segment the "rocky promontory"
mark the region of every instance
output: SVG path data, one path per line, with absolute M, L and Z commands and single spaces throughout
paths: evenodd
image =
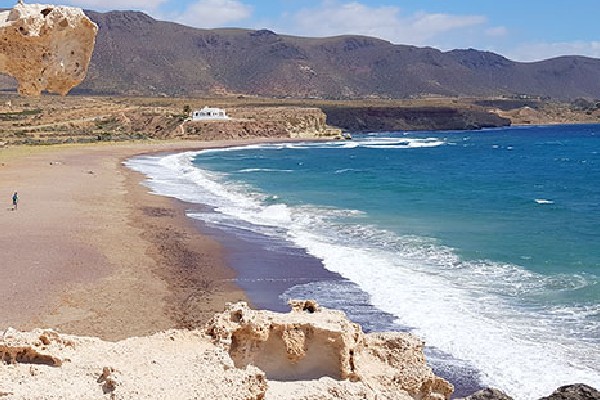
M 353 132 L 374 132 L 414 130 L 473 130 L 494 127 L 511 126 L 511 121 L 508 117 L 500 116 L 481 107 L 443 104 L 435 106 L 383 106 L 379 105 L 371 106 L 356 106 L 352 107 L 330 106 L 323 107 L 323 111 L 327 114 L 329 123 L 346 131 Z
M 327 125 L 327 117 L 321 109 L 315 108 L 289 107 L 237 107 L 227 110 L 233 118 L 228 121 L 188 121 L 178 127 L 177 131 L 169 133 L 171 137 L 187 139 L 214 140 L 258 137 L 304 139 L 341 138 L 341 130 Z

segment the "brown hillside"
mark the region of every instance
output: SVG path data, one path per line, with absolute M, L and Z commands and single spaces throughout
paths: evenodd
M 384 40 L 360 36 L 344 36 L 324 38 L 305 38 L 279 35 L 268 30 L 222 29 L 197 29 L 169 22 L 160 22 L 140 12 L 120 11 L 102 13 L 87 11 L 88 16 L 96 22 L 100 28 L 95 51 L 87 78 L 74 92 L 83 94 L 192 96 L 245 94 L 275 97 L 326 98 L 404 98 L 418 96 L 504 96 L 525 95 L 564 99 L 600 97 L 600 60 L 574 56 L 564 57 L 533 63 L 517 63 L 496 54 L 469 49 L 444 52 L 435 49 L 393 44 Z M 11 88 L 11 82 L 0 78 L 0 88 Z

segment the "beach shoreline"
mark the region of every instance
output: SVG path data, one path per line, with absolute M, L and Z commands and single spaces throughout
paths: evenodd
M 235 270 L 235 284 L 243 290 L 253 308 L 278 312 L 287 312 L 289 299 L 311 299 L 328 308 L 343 311 L 354 322 L 360 324 L 365 332 L 411 331 L 411 327 L 396 323 L 396 317 L 373 306 L 369 295 L 353 282 L 326 267 L 323 260 L 313 255 L 306 249 L 283 237 L 266 233 L 235 218 L 230 219 L 226 211 L 216 211 L 212 202 L 202 200 L 202 192 L 212 193 L 212 189 L 201 184 L 195 185 L 196 179 L 204 181 L 193 174 L 187 179 L 188 154 L 177 155 L 170 153 L 129 158 L 129 167 L 146 175 L 149 188 L 163 196 L 172 196 L 192 203 L 184 203 L 189 207 L 187 214 L 195 227 L 221 244 L 225 250 L 224 257 L 227 265 Z M 479 372 L 472 367 L 437 349 L 428 347 L 425 351 L 431 366 L 437 375 L 457 384 L 454 389 L 458 395 L 468 395 L 482 388 L 479 379 Z M 186 166 L 180 167 L 181 162 Z
M 283 294 L 292 287 L 318 281 L 340 281 L 342 277 L 324 268 L 322 262 L 299 248 L 254 234 L 249 237 L 230 230 L 218 228 L 188 216 L 205 206 L 155 194 L 143 184 L 148 177 L 129 168 L 124 162 L 136 157 L 202 150 L 208 147 L 227 147 L 274 142 L 262 141 L 230 141 L 215 143 L 137 143 L 121 145 L 76 146 L 20 149 L 34 152 L 3 158 L 5 165 L 0 168 L 0 189 L 10 195 L 18 182 L 22 200 L 19 211 L 3 213 L 1 222 L 16 223 L 15 231 L 3 230 L 0 234 L 0 250 L 12 257 L 9 265 L 0 266 L 12 270 L 11 279 L 0 282 L 1 301 L 7 305 L 0 313 L 0 329 L 11 327 L 26 331 L 38 328 L 52 328 L 64 333 L 82 336 L 96 336 L 109 341 L 145 336 L 175 328 L 192 329 L 202 327 L 215 314 L 223 311 L 227 302 L 246 301 L 255 308 L 284 312 L 289 309 Z M 85 252 L 78 248 L 68 253 L 58 252 L 43 265 L 48 275 L 56 276 L 54 285 L 45 285 L 36 275 L 36 263 L 28 276 L 19 276 L 18 272 L 31 267 L 31 257 L 19 258 L 24 253 L 42 260 L 44 247 L 64 248 L 74 244 L 85 247 Z M 11 241 L 28 239 L 39 220 L 46 226 L 34 245 L 10 249 Z M 7 296 L 13 283 L 15 293 L 26 288 L 35 288 L 35 294 Z M 59 197 L 63 205 L 50 209 L 44 205 L 44 197 L 53 201 Z M 464 388 L 477 389 L 477 384 L 469 382 Z
M 185 214 L 190 205 L 177 200 L 151 194 L 141 183 L 145 177 L 123 166 L 124 159 L 145 154 L 201 150 L 210 147 L 223 147 L 262 143 L 266 140 L 238 140 L 217 142 L 133 143 L 110 145 L 9 148 L 0 150 L 0 192 L 8 199 L 17 190 L 21 199 L 18 211 L 2 208 L 0 238 L 1 268 L 4 279 L 0 280 L 0 329 L 12 327 L 26 331 L 37 327 L 52 328 L 71 334 L 101 337 L 106 340 L 119 340 L 129 337 L 146 335 L 172 328 L 193 328 L 201 326 L 230 301 L 247 300 L 245 293 L 234 284 L 235 272 L 225 264 L 222 246 L 208 235 L 201 232 Z

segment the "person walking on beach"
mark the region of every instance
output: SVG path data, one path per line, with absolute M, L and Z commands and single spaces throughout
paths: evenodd
M 12 197 L 13 210 L 17 210 L 18 206 L 18 193 L 16 192 L 15 191 Z

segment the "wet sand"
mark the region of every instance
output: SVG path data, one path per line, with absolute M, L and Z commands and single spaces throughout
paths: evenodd
M 201 233 L 185 215 L 187 204 L 150 194 L 139 183 L 144 178 L 121 165 L 122 160 L 137 154 L 242 144 L 246 142 L 180 143 L 133 143 L 114 145 L 39 147 L 0 149 L 0 251 L 0 329 L 11 327 L 27 330 L 37 327 L 51 327 L 67 333 L 100 337 L 109 340 L 145 335 L 171 328 L 201 326 L 214 312 L 222 310 L 224 302 L 246 299 L 244 292 L 234 284 L 235 272 L 225 264 L 222 246 L 210 236 Z M 19 191 L 20 201 L 18 210 L 11 211 L 11 198 L 14 191 Z

